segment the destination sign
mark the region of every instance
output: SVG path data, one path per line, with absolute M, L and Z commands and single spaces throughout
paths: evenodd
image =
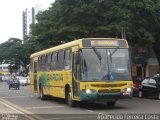
M 84 40 L 82 41 L 83 47 L 127 47 L 126 41 L 124 40 Z
M 91 41 L 91 46 L 118 46 L 118 44 L 119 46 L 118 41 L 112 41 L 114 40 L 110 41 L 101 40 L 97 40 L 95 41 Z

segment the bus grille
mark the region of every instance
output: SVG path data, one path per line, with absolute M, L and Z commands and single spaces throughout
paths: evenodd
M 100 93 L 111 93 L 120 92 L 122 90 L 118 89 L 102 89 L 97 91 Z
M 120 83 L 118 84 L 91 84 L 91 86 L 96 87 L 121 87 L 127 85 L 127 83 Z

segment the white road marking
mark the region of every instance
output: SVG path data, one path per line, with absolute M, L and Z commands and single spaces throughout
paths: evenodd
M 65 117 L 55 118 L 43 119 L 45 120 L 49 120 L 62 119 L 62 120 L 67 119 L 71 120 L 72 119 L 77 119 L 90 118 L 94 118 L 92 117 L 97 118 L 97 116 L 93 115 L 94 116 L 90 116 L 82 117 L 83 116 L 76 117 L 72 116 L 74 117 Z
M 117 104 L 122 104 L 122 105 L 126 103 L 121 102 L 117 102 Z
M 25 107 L 25 109 L 40 109 L 51 108 L 55 108 L 66 107 L 64 106 L 42 106 L 38 107 Z
M 11 103 L 10 103 L 5 100 L 0 98 L 0 103 L 15 111 L 20 114 L 24 114 L 23 115 L 31 120 L 36 120 L 34 118 L 26 114 L 26 113 L 19 110 L 12 106 L 11 107 Z
M 86 110 L 89 112 L 95 112 L 92 110 Z
M 8 99 L 11 98 L 20 98 L 29 97 L 27 96 L 15 96 L 14 97 L 0 97 L 5 99 L 6 98 Z
M 4 93 L 5 92 L 9 92 L 7 91 L 0 91 L 0 92 Z

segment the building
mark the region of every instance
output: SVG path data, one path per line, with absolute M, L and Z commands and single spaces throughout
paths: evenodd
M 36 15 L 40 12 L 44 11 L 43 6 L 39 4 L 40 5 L 36 5 L 36 6 L 31 8 L 31 9 L 26 8 L 23 12 L 22 15 L 22 22 L 23 26 L 22 24 L 23 30 L 22 28 L 23 32 L 22 31 L 23 34 L 23 42 L 25 42 L 25 39 L 26 41 L 28 34 L 29 36 L 30 30 L 30 25 L 36 23 L 37 22 L 36 17 Z
M 8 68 L 10 64 L 1 64 L 0 67 L 0 81 L 4 81 L 9 79 L 11 76 L 10 72 L 9 74 L 9 69 Z
M 151 49 L 149 50 L 148 48 L 148 50 L 144 48 L 134 48 L 132 52 L 132 77 L 134 78 L 138 78 L 143 79 L 147 77 L 153 77 L 159 70 L 159 66 L 158 61 L 155 55 L 153 50 Z

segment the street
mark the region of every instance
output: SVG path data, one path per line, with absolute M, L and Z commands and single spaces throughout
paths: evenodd
M 18 115 L 19 120 L 23 113 L 23 117 L 27 120 L 30 119 L 36 119 L 53 120 L 57 119 L 62 120 L 67 119 L 92 120 L 103 119 L 98 115 L 114 115 L 112 114 L 121 115 L 125 116 L 123 115 L 129 114 L 138 115 L 142 114 L 143 115 L 152 114 L 152 116 L 147 117 L 147 119 L 152 118 L 154 114 L 155 119 L 159 119 L 160 117 L 158 114 L 160 113 L 160 100 L 157 100 L 153 98 L 145 98 L 141 99 L 139 98 L 133 97 L 133 99 L 121 100 L 118 101 L 115 107 L 110 108 L 103 104 L 93 103 L 79 103 L 77 107 L 73 108 L 70 107 L 66 105 L 64 100 L 55 98 L 51 98 L 48 100 L 43 101 L 39 99 L 38 99 L 37 95 L 34 94 L 30 91 L 29 86 L 22 86 L 21 85 L 20 90 L 15 90 L 13 89 L 9 90 L 7 85 L 5 82 L 1 82 L 0 85 L 0 105 L 6 106 L 7 107 L 0 107 L 0 114 L 4 115 L 5 114 L 11 114 Z M 105 119 L 110 119 L 105 116 L 104 120 Z M 3 108 L 7 109 L 3 111 Z M 118 116 L 121 117 L 123 116 Z

